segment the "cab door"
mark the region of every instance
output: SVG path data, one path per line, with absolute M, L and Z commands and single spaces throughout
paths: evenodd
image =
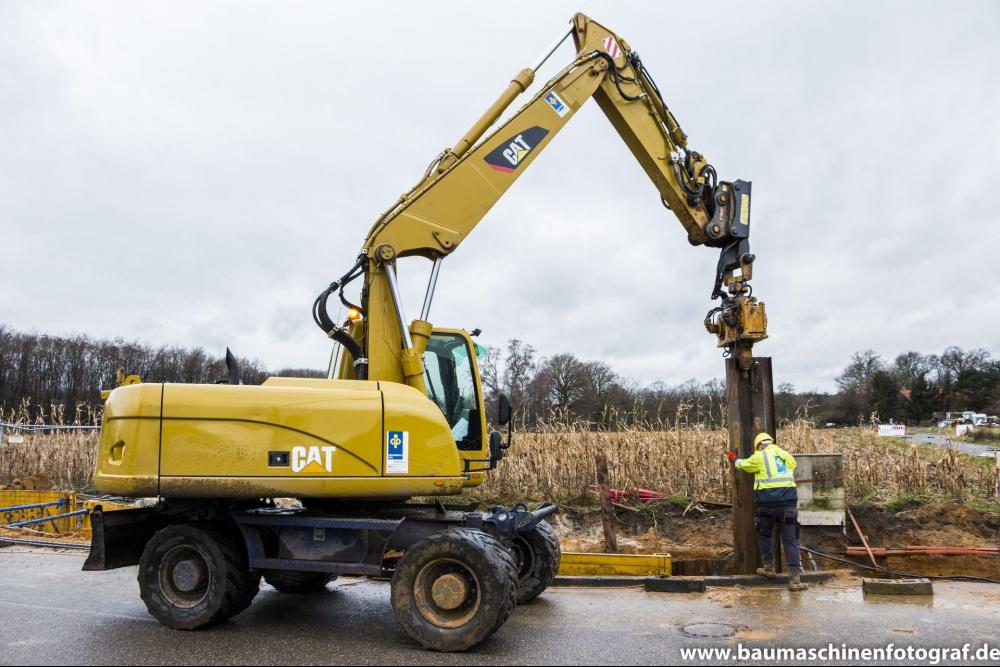
M 440 408 L 451 430 L 461 456 L 466 459 L 488 459 L 488 438 L 485 409 L 479 369 L 476 345 L 465 331 L 456 329 L 434 329 L 424 352 L 425 376 L 428 397 Z

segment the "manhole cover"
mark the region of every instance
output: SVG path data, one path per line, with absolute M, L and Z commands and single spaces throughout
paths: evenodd
M 685 635 L 691 637 L 722 638 L 732 637 L 739 631 L 738 627 L 728 623 L 712 621 L 705 621 L 686 624 L 680 628 L 680 632 Z

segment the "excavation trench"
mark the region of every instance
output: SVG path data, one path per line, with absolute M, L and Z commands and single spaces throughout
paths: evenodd
M 628 509 L 616 506 L 614 516 L 619 552 L 634 554 L 670 553 L 673 558 L 673 574 L 680 576 L 698 576 L 731 574 L 733 549 L 732 516 L 730 509 L 688 509 L 667 503 L 651 503 L 645 506 Z M 947 547 L 996 547 L 1000 542 L 1000 518 L 990 513 L 959 505 L 928 505 L 897 510 L 870 506 L 857 506 L 852 509 L 871 546 L 901 548 L 910 545 L 925 545 Z M 941 576 L 962 575 L 1000 579 L 1000 555 L 968 555 L 888 556 L 875 558 L 878 565 L 886 570 Z M 555 519 L 564 551 L 595 553 L 605 550 L 599 509 L 564 507 Z M 872 565 L 867 556 L 846 556 L 846 547 L 862 547 L 862 542 L 851 527 L 846 534 L 838 527 L 804 526 L 801 531 L 801 542 L 804 547 L 864 566 Z M 845 564 L 804 552 L 803 564 L 806 569 L 842 569 Z

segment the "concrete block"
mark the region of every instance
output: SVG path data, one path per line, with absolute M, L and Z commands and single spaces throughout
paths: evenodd
M 684 593 L 703 592 L 706 590 L 705 578 L 679 578 L 657 577 L 649 577 L 644 580 L 644 588 L 646 592 Z
M 864 594 L 885 595 L 933 595 L 933 589 L 932 582 L 927 578 L 904 579 L 885 579 L 863 578 L 862 585 Z
M 556 587 L 622 587 L 641 586 L 645 578 L 637 576 L 570 576 L 558 575 L 549 586 Z

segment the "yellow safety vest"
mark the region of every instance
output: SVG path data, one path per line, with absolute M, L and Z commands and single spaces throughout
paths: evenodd
M 756 451 L 749 459 L 737 459 L 735 465 L 737 469 L 755 475 L 754 490 L 795 487 L 794 471 L 797 463 L 792 455 L 775 444 L 771 444 L 763 450 Z

